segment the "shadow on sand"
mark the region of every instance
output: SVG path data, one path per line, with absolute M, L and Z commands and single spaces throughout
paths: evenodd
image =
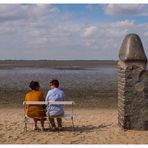
M 108 130 L 105 128 L 109 128 L 108 127 L 112 125 L 110 124 L 106 125 L 108 124 L 101 124 L 97 126 L 92 125 L 80 126 L 76 126 L 72 128 L 73 127 L 64 127 L 60 130 L 56 129 L 58 130 L 51 130 L 50 128 L 46 128 L 45 131 L 46 132 L 51 132 L 49 131 L 54 132 L 64 132 L 68 131 L 73 132 L 80 132 L 80 133 L 89 131 L 90 132 L 97 131 L 95 130 L 103 131 Z

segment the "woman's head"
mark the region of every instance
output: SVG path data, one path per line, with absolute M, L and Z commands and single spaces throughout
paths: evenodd
M 39 90 L 40 87 L 39 82 L 35 81 L 31 81 L 29 85 L 29 87 L 33 90 Z
M 53 80 L 51 81 L 50 82 L 50 87 L 51 89 L 56 88 L 60 87 L 59 86 L 59 81 L 57 80 Z

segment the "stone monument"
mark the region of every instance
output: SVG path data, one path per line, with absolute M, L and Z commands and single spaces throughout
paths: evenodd
M 118 125 L 124 129 L 147 130 L 148 130 L 148 71 L 146 70 L 147 58 L 145 54 L 143 46 L 139 36 L 136 34 L 128 34 L 123 41 L 122 45 L 121 46 L 119 54 L 118 69 Z

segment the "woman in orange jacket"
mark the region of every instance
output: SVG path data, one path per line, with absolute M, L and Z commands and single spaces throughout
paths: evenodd
M 44 106 L 42 105 L 26 105 L 26 109 L 27 115 L 28 117 L 33 118 L 34 122 L 34 130 L 38 130 L 39 129 L 37 125 L 37 121 L 40 121 L 41 125 L 41 130 L 44 130 L 44 122 L 46 114 L 44 108 Z M 29 86 L 32 90 L 26 94 L 25 101 L 45 101 L 44 98 L 42 91 L 40 91 L 40 87 L 39 83 L 35 81 L 31 81 L 30 85 Z

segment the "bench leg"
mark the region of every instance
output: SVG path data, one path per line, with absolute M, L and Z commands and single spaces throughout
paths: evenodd
M 74 129 L 74 121 L 73 117 L 71 117 L 72 123 L 72 132 Z
M 25 116 L 24 121 L 25 125 L 24 128 L 25 133 L 27 130 L 27 118 Z

